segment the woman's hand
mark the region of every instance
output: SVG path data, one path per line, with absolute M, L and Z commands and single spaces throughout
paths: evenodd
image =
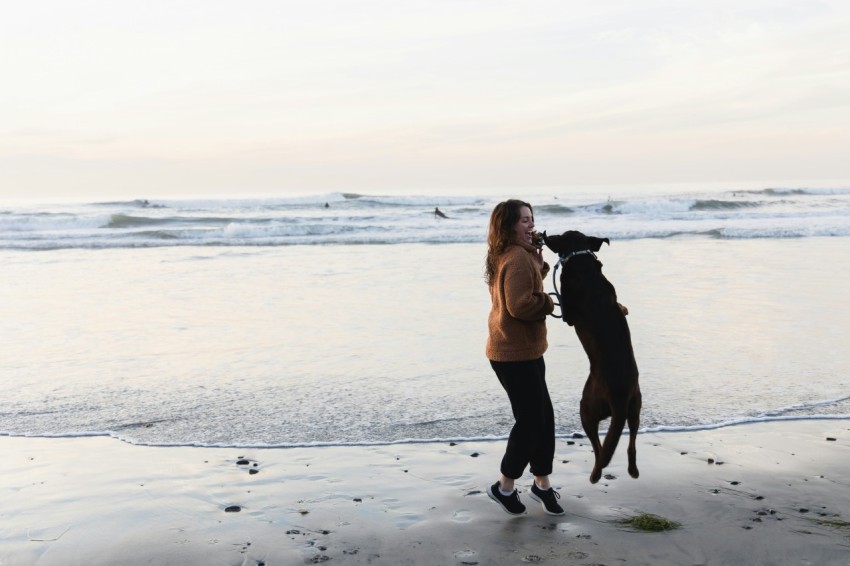
M 629 314 L 629 311 L 627 307 L 619 303 L 617 303 L 621 311 L 624 316 Z

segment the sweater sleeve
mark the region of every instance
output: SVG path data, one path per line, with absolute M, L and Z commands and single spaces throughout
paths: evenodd
M 541 278 L 538 267 L 534 266 L 530 258 L 525 257 L 526 252 L 512 256 L 505 268 L 504 283 L 505 304 L 509 314 L 515 318 L 527 321 L 532 321 L 544 318 L 554 310 L 554 304 L 550 296 L 542 290 Z

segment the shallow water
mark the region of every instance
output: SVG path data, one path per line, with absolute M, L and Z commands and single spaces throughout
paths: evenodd
M 507 435 L 511 422 L 509 406 L 483 354 L 489 298 L 482 278 L 483 244 L 337 245 L 264 247 L 186 247 L 1 251 L 0 339 L 5 345 L 0 367 L 7 397 L 0 415 L 0 432 L 33 435 L 112 434 L 133 442 L 159 444 L 280 445 L 494 437 Z M 615 240 L 598 254 L 622 301 L 627 306 L 644 397 L 642 427 L 652 429 L 715 426 L 744 419 L 850 416 L 850 359 L 845 346 L 850 327 L 846 283 L 850 278 L 850 238 L 748 239 L 682 238 Z M 549 322 L 548 380 L 555 405 L 559 435 L 581 430 L 576 411 L 588 364 L 572 328 L 553 318 Z

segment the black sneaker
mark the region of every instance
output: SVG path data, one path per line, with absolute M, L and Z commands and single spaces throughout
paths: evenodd
M 530 497 L 535 500 L 541 503 L 546 513 L 550 515 L 560 516 L 566 513 L 556 500 L 560 498 L 560 494 L 551 487 L 547 490 L 542 490 L 533 483 L 530 492 Z
M 490 498 L 496 502 L 510 515 L 520 515 L 526 512 L 526 508 L 521 502 L 516 489 L 508 496 L 502 495 L 500 491 L 500 484 L 498 481 L 487 489 L 487 493 Z

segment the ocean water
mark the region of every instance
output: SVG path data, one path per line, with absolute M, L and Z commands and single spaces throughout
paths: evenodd
M 471 192 L 465 196 L 332 194 L 299 197 L 0 204 L 0 338 L 4 345 L 0 368 L 4 387 L 0 434 L 40 436 L 111 435 L 133 443 L 161 445 L 290 446 L 504 438 L 512 423 L 508 402 L 483 354 L 489 298 L 482 276 L 487 220 L 494 204 L 506 196 Z M 850 298 L 850 188 L 809 186 L 706 189 L 543 192 L 519 195 L 534 204 L 538 228 L 554 233 L 573 228 L 612 240 L 598 255 L 629 316 L 644 398 L 642 430 L 709 428 L 759 420 L 850 418 Z M 558 435 L 581 431 L 577 405 L 589 366 L 572 328 L 550 317 L 547 377 L 555 406 Z M 436 206 L 449 218 L 435 217 Z

